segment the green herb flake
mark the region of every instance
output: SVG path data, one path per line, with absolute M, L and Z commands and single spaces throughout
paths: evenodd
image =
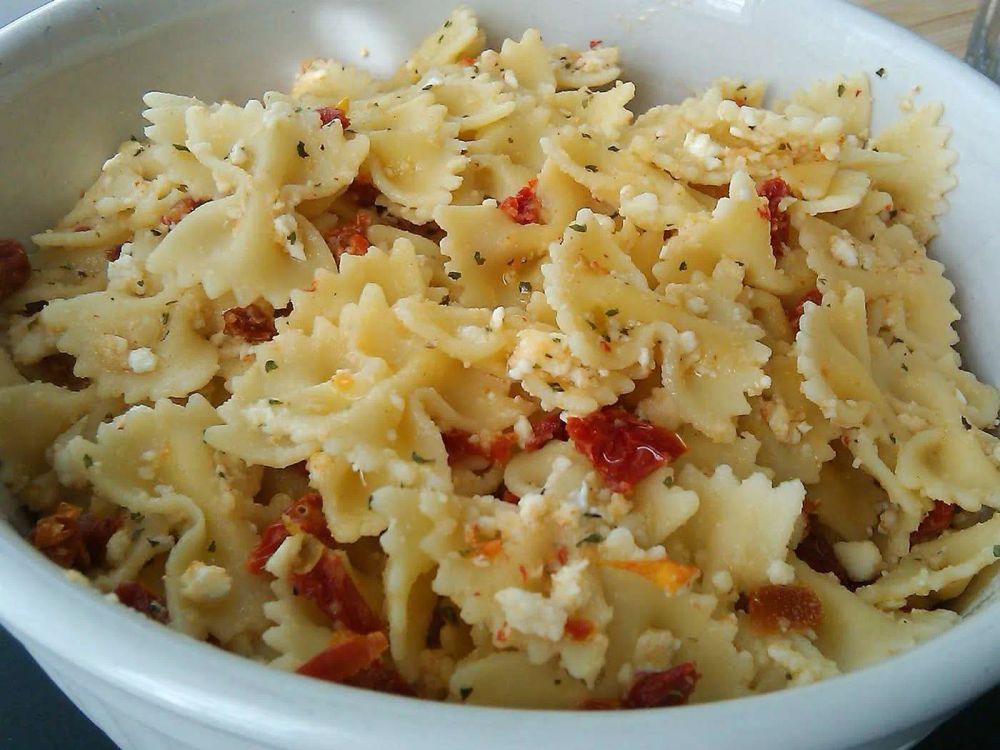
M 368 508 L 371 509 L 374 498 L 374 497 L 371 493 L 368 497 L 367 504 Z
M 267 360 L 264 366 L 265 372 L 269 373 L 277 369 L 278 369 L 278 364 L 273 360 Z
M 287 237 L 288 242 L 291 244 L 295 244 L 297 240 L 297 233 L 293 230 Z
M 151 233 L 155 236 L 158 237 L 162 236 L 162 232 L 156 229 L 150 229 Z
M 612 308 L 605 311 L 605 316 L 608 317 L 613 317 L 619 314 L 619 310 L 616 308 Z
M 182 144 L 173 144 L 173 147 L 177 150 L 183 152 L 187 152 L 189 153 L 190 151 L 188 147 Z
M 93 458 L 88 454 L 84 454 L 83 459 L 83 463 L 84 467 L 88 469 L 92 467 L 94 463 Z
M 993 546 L 993 554 L 995 558 L 1000 558 L 1000 544 Z
M 604 539 L 602 535 L 597 533 L 591 533 L 582 539 L 577 543 L 577 547 L 581 546 L 584 544 L 596 544 L 602 542 Z
M 587 325 L 592 329 L 590 330 L 597 330 L 597 325 L 593 322 L 589 320 L 586 320 Z
M 609 147 L 608 145 L 608 151 L 613 152 L 619 152 L 620 150 L 619 146 L 614 145 L 610 145 Z
M 587 227 L 584 225 L 576 223 L 569 224 L 569 229 L 577 232 L 584 233 L 587 231 Z
M 686 261 L 681 261 L 678 267 L 680 271 L 686 271 L 688 267 L 688 265 Z
M 129 518 L 134 522 L 141 522 L 144 518 L 144 514 L 138 511 L 134 511 L 129 513 Z
M 584 167 L 588 172 L 595 173 L 599 171 L 597 166 L 592 164 L 588 164 Z
M 523 294 L 532 293 L 532 286 L 530 282 L 526 281 L 521 281 L 518 285 L 519 292 Z
M 886 70 L 884 67 L 880 67 L 876 72 L 876 75 L 880 78 L 884 78 L 886 74 Z
M 459 280 L 462 276 L 461 272 L 453 271 L 452 272 L 448 272 L 447 276 L 453 280 Z
M 444 28 L 448 28 L 452 25 L 452 21 L 450 20 L 446 20 L 443 25 Z
M 551 382 L 547 385 L 554 391 L 560 393 L 564 392 L 563 386 L 557 382 Z
M 459 689 L 459 693 L 462 701 L 465 702 L 473 692 L 473 687 L 464 687 Z
M 297 153 L 300 158 L 305 158 L 309 156 L 308 152 L 306 150 L 305 145 L 303 141 L 298 141 L 297 146 Z
M 475 251 L 473 256 L 475 261 L 477 265 L 482 266 L 485 264 L 486 260 L 479 251 Z
M 666 476 L 663 481 L 663 485 L 668 488 L 672 487 L 674 485 L 674 481 L 672 476 Z
M 411 457 L 414 462 L 420 464 L 424 464 L 432 462 L 431 459 L 427 459 L 421 456 L 417 452 L 412 452 Z
M 274 398 L 269 398 L 268 400 L 268 404 L 271 405 L 280 405 L 283 403 L 281 400 Z
M 212 540 L 209 544 L 206 550 L 210 553 L 214 553 L 216 550 L 216 544 L 215 540 Z
M 846 88 L 847 87 L 843 84 L 839 84 L 837 88 L 837 93 L 838 97 L 842 97 L 845 92 Z

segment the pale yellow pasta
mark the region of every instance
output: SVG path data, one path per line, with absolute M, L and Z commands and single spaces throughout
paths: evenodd
M 0 301 L 0 479 L 36 522 L 30 540 L 53 561 L 84 573 L 101 592 L 182 632 L 271 666 L 358 687 L 471 704 L 553 709 L 649 707 L 721 700 L 806 685 L 889 657 L 939 633 L 976 605 L 1000 549 L 1000 441 L 994 436 L 1000 393 L 961 367 L 952 284 L 926 249 L 955 178 L 939 106 L 922 108 L 869 138 L 873 99 L 867 74 L 832 77 L 771 103 L 763 83 L 722 78 L 691 98 L 637 112 L 636 85 L 623 80 L 617 47 L 550 45 L 534 28 L 489 50 L 473 12 L 458 8 L 386 79 L 331 59 L 305 60 L 288 94 L 269 92 L 242 105 L 153 92 L 145 96 L 146 139 L 124 142 L 61 222 L 35 236 L 29 278 Z

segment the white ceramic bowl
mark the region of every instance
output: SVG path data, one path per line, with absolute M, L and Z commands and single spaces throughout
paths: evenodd
M 900 657 L 811 687 L 724 703 L 637 712 L 528 712 L 437 704 L 355 690 L 273 671 L 171 632 L 64 579 L 60 571 L 31 549 L 8 523 L 0 522 L 0 617 L 74 701 L 123 748 L 225 750 L 328 748 L 500 749 L 533 745 L 550 748 L 755 748 L 902 748 L 918 739 L 954 710 L 1000 679 L 1000 602 L 985 605 L 952 631 Z M 237 100 L 287 86 L 301 58 L 330 55 L 386 72 L 450 10 L 455 0 L 426 0 L 406 4 L 383 0 L 176 0 L 156 3 L 125 0 L 59 0 L 0 32 L 0 235 L 24 238 L 59 218 L 121 139 L 140 129 L 141 94 L 150 89 Z M 958 287 L 966 362 L 988 381 L 1000 382 L 994 322 L 1000 315 L 1000 243 L 993 176 L 1000 170 L 1000 90 L 951 57 L 902 30 L 845 3 L 819 0 L 563 0 L 473 1 L 494 41 L 537 25 L 551 42 L 585 43 L 594 36 L 622 46 L 627 74 L 637 82 L 642 107 L 680 96 L 724 73 L 773 81 L 778 92 L 836 72 L 888 70 L 885 79 L 873 79 L 879 122 L 897 116 L 897 98 L 919 83 L 925 100 L 943 100 L 961 159 L 957 168 L 961 182 L 934 249 Z M 3 500 L 7 518 L 16 519 L 9 497 Z

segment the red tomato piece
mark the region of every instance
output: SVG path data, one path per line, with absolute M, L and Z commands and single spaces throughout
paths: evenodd
M 821 624 L 823 616 L 822 605 L 816 594 L 806 587 L 794 585 L 765 585 L 751 592 L 748 598 L 748 612 L 753 629 L 762 633 L 783 633 L 817 628 Z
M 935 499 L 932 509 L 923 517 L 917 530 L 912 533 L 910 539 L 911 546 L 934 539 L 950 527 L 956 511 L 956 506 Z
M 442 433 L 442 437 L 448 456 L 449 464 L 456 464 L 469 457 L 480 457 L 488 459 L 492 463 L 506 463 L 510 459 L 516 439 L 513 433 L 501 433 L 485 444 L 481 440 L 473 442 L 471 434 L 463 430 L 453 429 Z
M 11 295 L 27 283 L 31 273 L 31 267 L 26 251 L 21 243 L 12 239 L 0 239 L 0 300 Z
M 664 671 L 640 673 L 630 689 L 624 701 L 623 706 L 631 709 L 675 706 L 687 703 L 700 677 L 693 662 L 686 662 Z
M 500 497 L 503 502 L 505 502 L 516 505 L 520 502 L 520 497 L 516 495 L 512 492 L 504 485 L 501 490 Z
M 409 696 L 415 695 L 415 691 L 403 678 L 396 669 L 388 664 L 384 658 L 379 658 L 370 666 L 351 677 L 345 679 L 342 683 L 355 687 L 386 693 Z
M 252 573 L 262 573 L 267 562 L 282 543 L 293 533 L 302 532 L 313 535 L 329 547 L 335 542 L 329 531 L 323 511 L 322 495 L 311 491 L 293 502 L 283 513 L 280 519 L 265 528 L 257 545 L 251 552 L 246 563 L 246 568 Z
M 388 647 L 388 640 L 383 632 L 378 631 L 361 635 L 352 634 L 348 637 L 337 640 L 327 648 L 295 670 L 299 674 L 334 682 L 343 682 L 371 666 Z
M 530 451 L 538 450 L 552 440 L 567 440 L 566 423 L 562 420 L 560 412 L 548 412 L 533 427 L 533 434 L 525 446 L 525 450 Z
M 326 550 L 311 570 L 304 573 L 296 573 L 291 576 L 291 584 L 299 593 L 312 601 L 332 619 L 357 633 L 368 634 L 382 629 L 383 625 L 380 619 L 372 610 L 351 577 L 342 552 Z
M 358 174 L 346 191 L 347 195 L 355 200 L 360 206 L 367 207 L 374 206 L 380 192 L 373 182 L 370 176 L 366 174 Z
M 799 544 L 795 550 L 796 556 L 813 570 L 824 574 L 833 573 L 843 586 L 852 590 L 857 588 L 858 584 L 850 580 L 845 569 L 835 554 L 833 546 L 823 535 L 811 531 Z
M 359 210 L 353 220 L 337 226 L 325 232 L 323 236 L 333 255 L 338 261 L 345 254 L 360 256 L 366 254 L 370 246 L 366 234 L 370 221 L 369 215 Z
M 127 582 L 118 585 L 113 591 L 122 604 L 135 610 L 158 622 L 166 624 L 170 618 L 166 605 L 163 600 L 152 592 L 142 584 L 137 582 Z
M 179 201 L 165 214 L 161 217 L 161 221 L 165 226 L 170 227 L 178 223 L 187 215 L 206 202 L 189 197 L 185 197 Z
M 63 567 L 84 570 L 104 563 L 107 544 L 110 538 L 122 525 L 122 518 L 116 517 L 98 518 L 69 503 L 60 502 L 53 512 L 39 519 L 29 537 L 33 545 L 55 563 Z
M 677 434 L 634 416 L 620 407 L 611 406 L 583 417 L 571 417 L 566 424 L 567 432 L 577 449 L 586 456 L 612 489 L 621 492 L 628 492 L 641 480 L 660 466 L 684 453 L 688 448 Z
M 584 618 L 568 617 L 564 627 L 564 634 L 571 639 L 577 641 L 586 641 L 595 632 L 596 628 L 593 622 Z
M 284 541 L 290 536 L 283 521 L 279 519 L 270 525 L 264 530 L 258 543 L 251 552 L 245 564 L 247 571 L 256 574 L 262 573 L 267 562 Z
M 523 225 L 534 223 L 540 223 L 541 213 L 541 204 L 535 192 L 537 180 L 533 178 L 515 194 L 504 199 L 500 204 L 500 209 L 514 221 Z
M 335 121 L 341 122 L 342 129 L 346 131 L 350 126 L 350 120 L 344 110 L 336 107 L 322 107 L 317 109 L 321 122 L 321 126 L 324 127 Z
M 790 219 L 786 211 L 781 210 L 779 202 L 790 194 L 788 184 L 778 176 L 767 180 L 759 185 L 757 189 L 758 195 L 767 199 L 767 206 L 760 209 L 761 215 L 770 222 L 770 242 L 773 254 L 776 258 L 780 258 L 784 253 L 789 239 Z
M 224 333 L 230 336 L 239 337 L 250 343 L 259 343 L 271 340 L 277 334 L 273 314 L 268 313 L 265 309 L 256 304 L 251 304 L 244 307 L 235 307 L 223 311 Z

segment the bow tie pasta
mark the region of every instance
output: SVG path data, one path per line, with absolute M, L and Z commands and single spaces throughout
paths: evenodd
M 995 564 L 1000 546 L 1000 443 L 994 435 L 1000 393 L 961 367 L 952 284 L 926 248 L 954 181 L 940 107 L 924 107 L 876 135 L 869 132 L 872 96 L 867 75 L 831 78 L 772 103 L 762 82 L 718 81 L 696 96 L 633 116 L 634 85 L 620 80 L 618 49 L 595 41 L 586 50 L 547 45 L 535 29 L 492 50 L 471 11 L 457 10 L 386 80 L 332 60 L 307 60 L 287 94 L 270 92 L 241 106 L 155 92 L 145 96 L 146 139 L 125 142 L 62 221 L 32 238 L 36 249 L 0 239 L 0 479 L 34 518 L 31 543 L 84 584 L 179 631 L 283 670 L 365 689 L 458 702 L 532 708 L 641 708 L 718 700 L 802 685 L 889 657 L 948 628 Z

